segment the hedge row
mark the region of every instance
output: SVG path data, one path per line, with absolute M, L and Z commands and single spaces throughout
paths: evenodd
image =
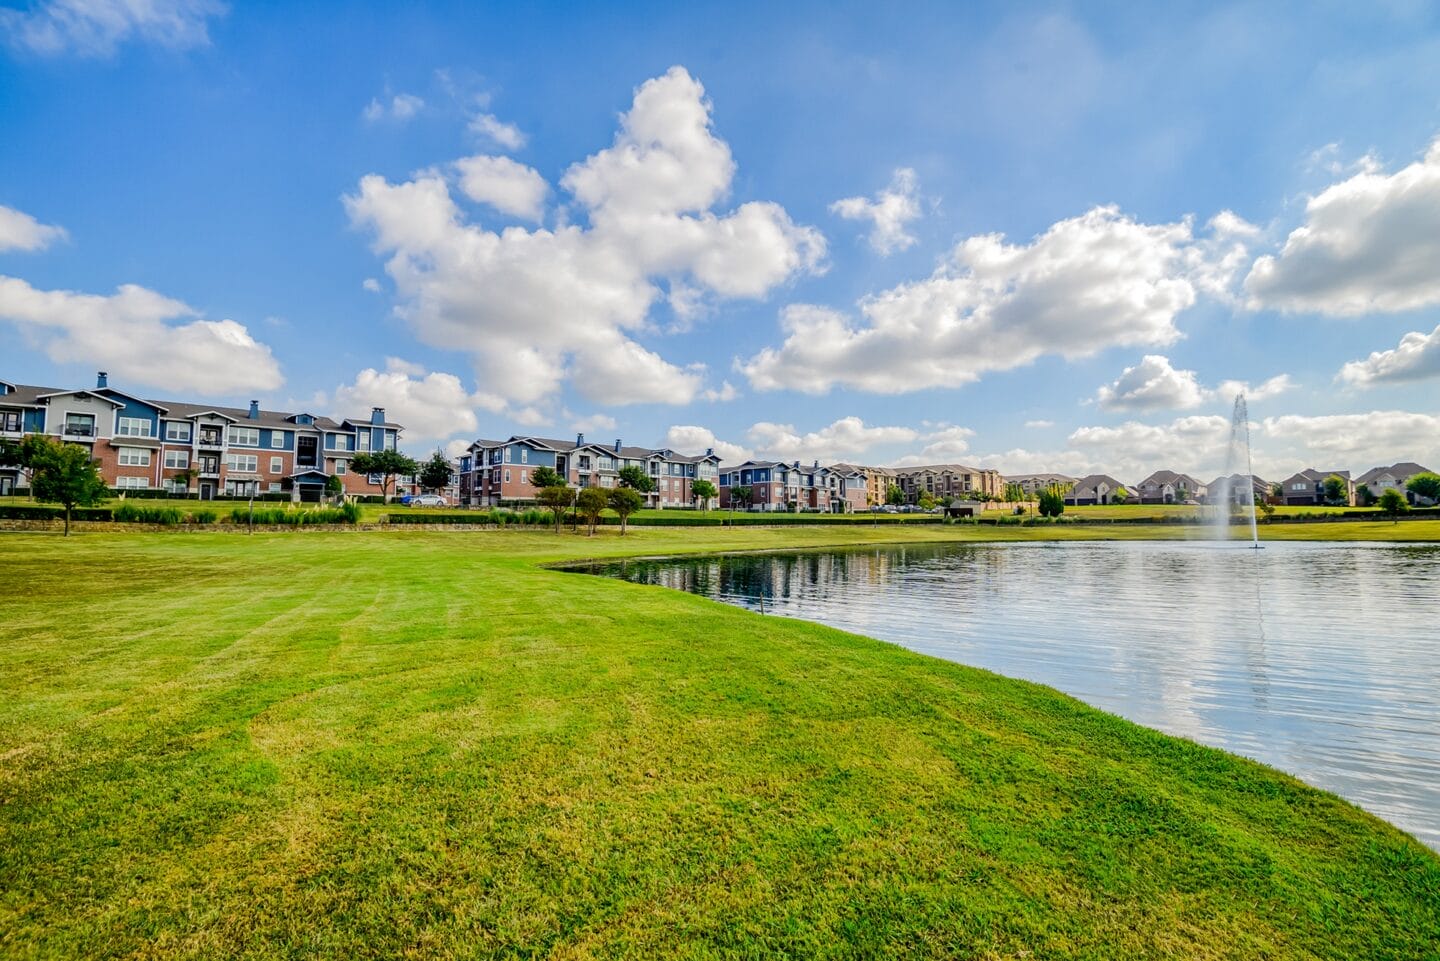
M 854 515 L 804 514 L 739 514 L 732 517 L 723 513 L 699 514 L 687 512 L 681 516 L 656 516 L 630 517 L 628 525 L 638 527 L 697 527 L 802 525 L 849 525 L 862 524 L 873 520 L 883 524 L 941 524 L 945 518 L 933 515 L 863 517 L 859 519 Z M 541 526 L 553 523 L 553 515 L 547 511 L 528 511 L 520 513 L 502 511 L 428 512 L 422 513 L 391 514 L 386 516 L 390 525 L 524 525 Z M 607 514 L 600 517 L 600 525 L 619 526 L 618 516 Z M 586 521 L 571 514 L 564 519 L 564 525 L 587 525 Z
M 11 520 L 41 520 L 64 519 L 64 508 L 43 506 L 21 505 L 2 505 L 0 509 L 0 519 Z M 72 520 L 95 521 L 113 521 L 113 511 L 109 508 L 75 508 L 71 513 Z

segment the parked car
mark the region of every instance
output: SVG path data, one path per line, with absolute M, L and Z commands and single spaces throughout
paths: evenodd
M 443 507 L 448 505 L 447 499 L 442 495 L 430 493 L 414 496 L 409 498 L 407 505 L 415 507 Z

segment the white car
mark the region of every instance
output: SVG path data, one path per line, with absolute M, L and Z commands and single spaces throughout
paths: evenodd
M 440 494 L 431 494 L 422 494 L 411 498 L 409 502 L 409 506 L 414 507 L 441 507 L 448 506 L 448 500 Z

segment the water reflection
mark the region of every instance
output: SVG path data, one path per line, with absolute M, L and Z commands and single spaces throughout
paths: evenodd
M 1440 547 L 1273 543 L 1263 551 L 1190 543 L 1015 544 L 1011 545 L 934 545 L 598 565 L 594 572 L 689 591 L 769 614 L 800 617 L 889 640 L 916 650 L 1050 685 L 1138 722 L 1262 760 L 1361 804 L 1440 849 L 1440 657 L 1433 640 L 1440 617 Z

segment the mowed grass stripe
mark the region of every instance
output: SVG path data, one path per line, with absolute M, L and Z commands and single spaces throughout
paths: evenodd
M 29 586 L 0 600 L 0 950 L 17 957 L 394 957 L 873 956 L 883 952 L 936 957 L 1422 957 L 1440 948 L 1440 860 L 1411 839 L 1349 805 L 1260 766 L 1132 725 L 1051 691 L 799 621 L 763 617 L 675 592 L 541 569 L 540 564 L 575 557 L 973 537 L 967 529 L 816 530 L 639 530 L 624 539 L 520 532 L 348 534 L 8 536 L 0 540 L 0 576 Z

